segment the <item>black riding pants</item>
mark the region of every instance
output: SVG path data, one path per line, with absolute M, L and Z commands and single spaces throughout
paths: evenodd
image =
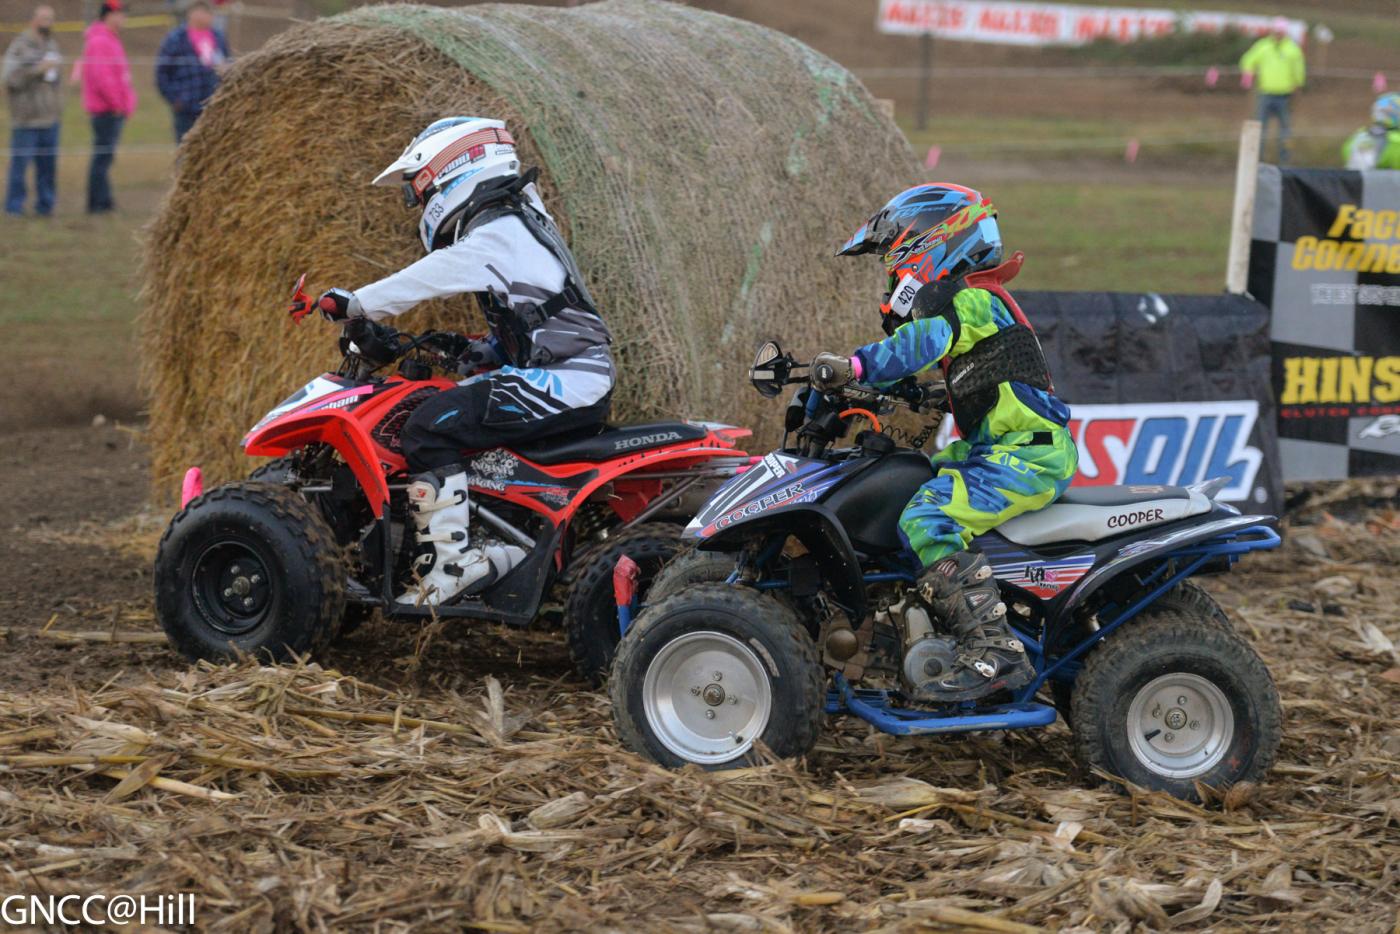
M 464 452 L 514 446 L 552 435 L 603 425 L 608 415 L 611 397 L 606 396 L 595 404 L 543 417 L 502 423 L 483 424 L 490 394 L 489 380 L 482 381 L 443 391 L 426 399 L 409 417 L 400 434 L 401 449 L 412 472 L 423 472 L 461 462 Z

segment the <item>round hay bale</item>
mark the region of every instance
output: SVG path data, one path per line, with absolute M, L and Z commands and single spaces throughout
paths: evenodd
M 290 284 L 306 270 L 309 289 L 363 285 L 421 256 L 413 213 L 369 181 L 421 127 L 444 114 L 484 114 L 507 119 L 528 164 L 541 165 L 545 199 L 565 230 L 615 339 L 621 380 L 614 396 L 614 421 L 673 415 L 772 423 L 743 379 L 757 340 L 772 335 L 806 349 L 847 347 L 872 335 L 879 281 L 870 263 L 834 259 L 834 246 L 916 171 L 908 143 L 852 74 L 790 37 L 740 20 L 656 0 L 611 0 L 569 9 L 498 5 L 451 9 L 404 5 L 376 6 L 290 29 L 239 62 L 183 146 L 173 186 L 148 240 L 143 333 L 155 484 L 165 493 L 192 462 L 216 480 L 247 472 L 237 441 L 259 415 L 335 359 L 334 332 L 313 318 L 294 328 L 283 314 Z M 399 326 L 480 328 L 474 301 L 453 299 L 408 312 Z

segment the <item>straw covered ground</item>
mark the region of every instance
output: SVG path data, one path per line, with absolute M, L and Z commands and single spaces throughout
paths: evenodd
M 313 322 L 292 330 L 282 312 L 292 282 L 306 270 L 310 288 L 358 287 L 420 257 L 415 214 L 403 210 L 397 193 L 368 184 L 428 122 L 448 114 L 487 114 L 507 119 L 528 165 L 541 165 L 546 199 L 568 234 L 593 293 L 613 329 L 623 380 L 614 397 L 614 417 L 624 420 L 666 414 L 744 421 L 752 395 L 733 391 L 761 338 L 775 335 L 810 346 L 852 344 L 869 298 L 870 266 L 832 257 L 840 240 L 914 173 L 909 144 L 851 73 L 792 38 L 744 21 L 658 0 L 610 0 L 571 9 L 492 5 L 453 10 L 405 5 L 371 7 L 291 28 L 240 60 L 182 149 L 173 189 L 152 229 L 146 265 L 144 343 L 156 488 L 163 491 L 192 462 L 216 478 L 242 474 L 237 441 L 261 414 L 332 361 L 335 335 Z M 410 330 L 480 325 L 475 306 L 460 298 L 434 304 L 403 321 Z
M 1400 522 L 1394 483 L 1319 494 L 1293 525 L 1285 548 L 1211 584 L 1271 667 L 1283 698 L 1286 740 L 1267 783 L 1231 789 L 1202 808 L 1156 795 L 1091 788 L 1074 769 L 1064 726 L 1037 733 L 952 740 L 892 740 L 851 721 L 833 722 L 811 759 L 722 774 L 660 771 L 616 747 L 605 698 L 574 683 L 556 633 L 368 625 L 318 666 L 189 668 L 167 651 L 153 625 L 143 576 L 160 522 L 140 516 L 117 523 L 41 523 L 19 543 L 25 554 L 106 543 L 107 583 L 132 582 L 91 603 L 70 595 L 4 634 L 6 675 L 0 695 L 0 891 L 5 893 L 196 892 L 198 925 L 214 930 L 523 930 L 606 929 L 763 931 L 939 928 L 969 930 L 1393 930 L 1400 879 L 1400 737 L 1397 733 Z

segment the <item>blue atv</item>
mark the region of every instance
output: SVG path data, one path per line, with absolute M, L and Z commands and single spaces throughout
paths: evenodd
M 856 385 L 823 394 L 808 384 L 808 369 L 771 342 L 762 346 L 749 376 L 757 389 L 770 398 L 799 383 L 786 412 L 784 444 L 718 489 L 684 532 L 693 547 L 657 574 L 643 607 L 634 606 L 624 558 L 615 577 L 623 637 L 611 670 L 610 693 L 620 737 L 629 748 L 663 765 L 725 769 L 754 762 L 760 744 L 782 758 L 811 751 L 827 714 L 853 714 L 888 734 L 907 735 L 1046 727 L 1062 715 L 1071 726 L 1076 753 L 1088 775 L 1104 774 L 1194 800 L 1200 785 L 1219 787 L 1259 778 L 1274 760 L 1282 732 L 1279 695 L 1263 662 L 1193 575 L 1227 571 L 1241 554 L 1279 546 L 1272 516 L 1247 516 L 1216 499 L 1225 479 L 1190 485 L 1074 488 L 1046 509 L 1012 519 L 973 542 L 993 566 L 1012 627 L 1027 649 L 1037 675 L 1026 687 L 970 704 L 920 705 L 918 688 L 954 664 L 956 643 L 913 591 L 915 574 L 896 529 L 901 511 L 934 470 L 923 451 L 947 404 L 941 385 L 907 381 L 881 393 Z M 906 447 L 881 428 L 881 418 L 898 409 L 933 415 Z M 859 419 L 872 424 L 839 447 Z

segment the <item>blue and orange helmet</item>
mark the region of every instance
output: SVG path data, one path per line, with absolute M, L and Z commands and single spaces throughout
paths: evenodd
M 971 272 L 996 267 L 1002 260 L 1003 248 L 994 205 L 977 191 L 955 184 L 935 183 L 911 187 L 892 198 L 847 241 L 837 255 L 881 254 L 889 279 L 889 293 L 881 307 L 887 333 L 910 318 L 910 302 L 896 300 L 932 283 L 954 283 Z

